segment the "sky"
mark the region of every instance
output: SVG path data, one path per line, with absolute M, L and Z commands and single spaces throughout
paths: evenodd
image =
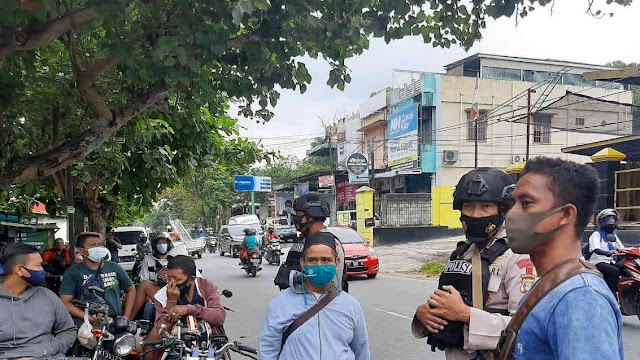
M 370 94 L 386 87 L 403 83 L 402 75 L 393 76 L 393 69 L 401 69 L 443 73 L 445 65 L 476 53 L 485 53 L 501 55 L 563 60 L 595 64 L 604 64 L 611 61 L 640 62 L 640 47 L 636 38 L 640 31 L 640 0 L 635 0 L 631 6 L 606 5 L 604 0 L 595 0 L 595 8 L 614 13 L 613 17 L 596 18 L 586 13 L 588 0 L 556 0 L 552 11 L 550 6 L 538 8 L 523 19 L 505 18 L 487 21 L 487 28 L 482 32 L 483 39 L 479 41 L 467 52 L 459 47 L 440 49 L 424 43 L 421 36 L 401 39 L 387 44 L 378 38 L 371 41 L 370 48 L 361 55 L 347 60 L 347 64 L 351 70 L 352 81 L 341 91 L 326 85 L 330 68 L 324 61 L 310 59 L 304 60 L 313 79 L 305 94 L 289 90 L 281 91 L 281 97 L 273 111 L 275 115 L 271 122 L 258 124 L 255 120 L 240 118 L 241 136 L 260 142 L 266 149 L 280 151 L 282 155 L 303 158 L 313 138 L 324 134 L 323 122 L 328 125 L 338 118 L 355 112 Z M 231 115 L 236 116 L 237 110 L 232 106 Z

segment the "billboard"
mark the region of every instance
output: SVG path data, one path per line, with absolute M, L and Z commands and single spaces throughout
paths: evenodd
M 418 168 L 418 153 L 419 149 L 418 142 L 418 108 L 419 104 L 414 104 L 390 115 L 387 121 L 388 141 L 387 145 L 388 159 L 389 166 L 394 170 Z
M 234 176 L 234 191 L 247 191 L 270 192 L 271 190 L 271 177 L 244 176 Z
M 336 204 L 345 204 L 351 202 L 356 202 L 356 194 L 357 186 L 349 183 L 347 180 L 340 180 L 336 182 Z

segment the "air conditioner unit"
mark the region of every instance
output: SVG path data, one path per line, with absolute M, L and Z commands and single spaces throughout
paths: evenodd
M 525 161 L 525 156 L 521 155 L 513 155 L 512 158 L 512 164 L 520 163 Z
M 459 161 L 460 154 L 458 150 L 444 150 L 443 153 L 443 162 L 451 164 L 456 162 Z

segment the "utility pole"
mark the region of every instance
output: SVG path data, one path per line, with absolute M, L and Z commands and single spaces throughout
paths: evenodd
M 532 89 L 527 89 L 527 113 L 526 144 L 526 148 L 525 161 L 529 161 L 530 149 L 530 134 L 531 114 L 531 95 L 532 93 L 536 93 L 536 91 Z
M 325 127 L 326 136 L 328 137 L 329 150 L 330 160 L 330 175 L 333 180 L 333 184 L 331 187 L 331 200 L 332 198 L 331 210 L 330 225 L 334 225 L 334 221 L 336 220 L 336 206 L 337 208 L 336 191 L 335 168 L 333 153 L 332 131 L 333 125 L 330 125 Z
M 74 214 L 75 212 L 74 203 L 73 184 L 72 169 L 69 165 L 66 170 L 66 189 L 65 194 L 67 205 L 67 235 L 69 246 L 70 259 L 73 264 L 76 260 L 75 253 L 75 238 L 74 233 L 75 229 L 74 220 Z

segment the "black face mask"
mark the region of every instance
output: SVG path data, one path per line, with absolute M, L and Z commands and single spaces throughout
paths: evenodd
M 465 215 L 460 215 L 460 221 L 466 224 L 465 234 L 468 240 L 472 242 L 480 242 L 491 239 L 499 230 L 504 220 L 501 215 L 497 215 L 478 218 L 472 217 Z
M 189 284 L 188 280 L 178 285 L 177 286 L 180 292 L 180 297 L 183 298 L 187 295 L 191 287 L 191 284 Z
M 611 234 L 616 230 L 616 225 L 614 224 L 606 224 L 608 225 L 604 225 L 603 229 L 604 229 L 606 233 Z
M 302 223 L 302 221 L 305 217 L 306 216 L 292 215 L 292 221 L 294 224 L 297 230 L 306 235 L 305 232 L 307 231 L 311 224 L 312 223 L 308 221 L 308 218 L 306 223 Z

